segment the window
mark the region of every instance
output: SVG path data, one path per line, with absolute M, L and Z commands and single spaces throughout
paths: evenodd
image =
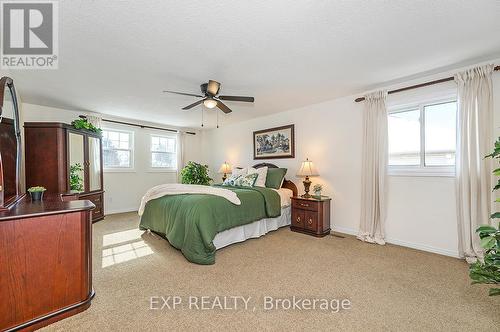
M 164 169 L 177 170 L 177 157 L 176 138 L 171 136 L 165 136 L 151 135 L 151 167 L 154 169 Z
M 454 171 L 456 146 L 456 122 L 457 104 L 455 100 L 436 103 L 429 103 L 402 109 L 396 109 L 389 112 L 388 121 L 389 143 L 389 169 L 391 174 L 396 174 L 406 175 L 406 173 L 419 173 L 423 175 L 453 175 Z
M 132 132 L 104 129 L 102 136 L 104 166 L 105 169 L 122 169 L 124 170 L 133 168 L 133 134 Z

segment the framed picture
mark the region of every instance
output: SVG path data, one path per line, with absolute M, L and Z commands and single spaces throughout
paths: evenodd
M 254 155 L 254 159 L 266 159 L 289 158 L 295 158 L 294 125 L 290 125 L 262 130 L 253 132 Z

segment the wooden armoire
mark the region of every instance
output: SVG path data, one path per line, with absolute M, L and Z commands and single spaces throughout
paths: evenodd
M 89 200 L 97 206 L 92 212 L 92 222 L 104 219 L 103 163 L 102 142 L 100 134 L 86 130 L 75 129 L 69 124 L 53 122 L 26 122 L 24 126 L 25 138 L 25 161 L 26 187 L 41 186 L 45 187 L 48 193 L 62 193 L 64 200 Z

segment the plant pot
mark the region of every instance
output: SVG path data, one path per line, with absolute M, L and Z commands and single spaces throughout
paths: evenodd
M 321 197 L 321 191 L 314 191 L 314 196 L 319 197 Z
M 30 192 L 31 200 L 34 201 L 40 201 L 44 198 L 43 197 L 44 192 L 43 191 L 39 191 L 37 192 Z

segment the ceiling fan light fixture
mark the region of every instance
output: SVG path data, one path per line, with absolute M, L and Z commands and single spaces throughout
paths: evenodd
M 217 106 L 217 101 L 211 98 L 206 98 L 208 99 L 205 99 L 203 103 L 204 103 L 204 104 L 207 108 L 211 109 Z

